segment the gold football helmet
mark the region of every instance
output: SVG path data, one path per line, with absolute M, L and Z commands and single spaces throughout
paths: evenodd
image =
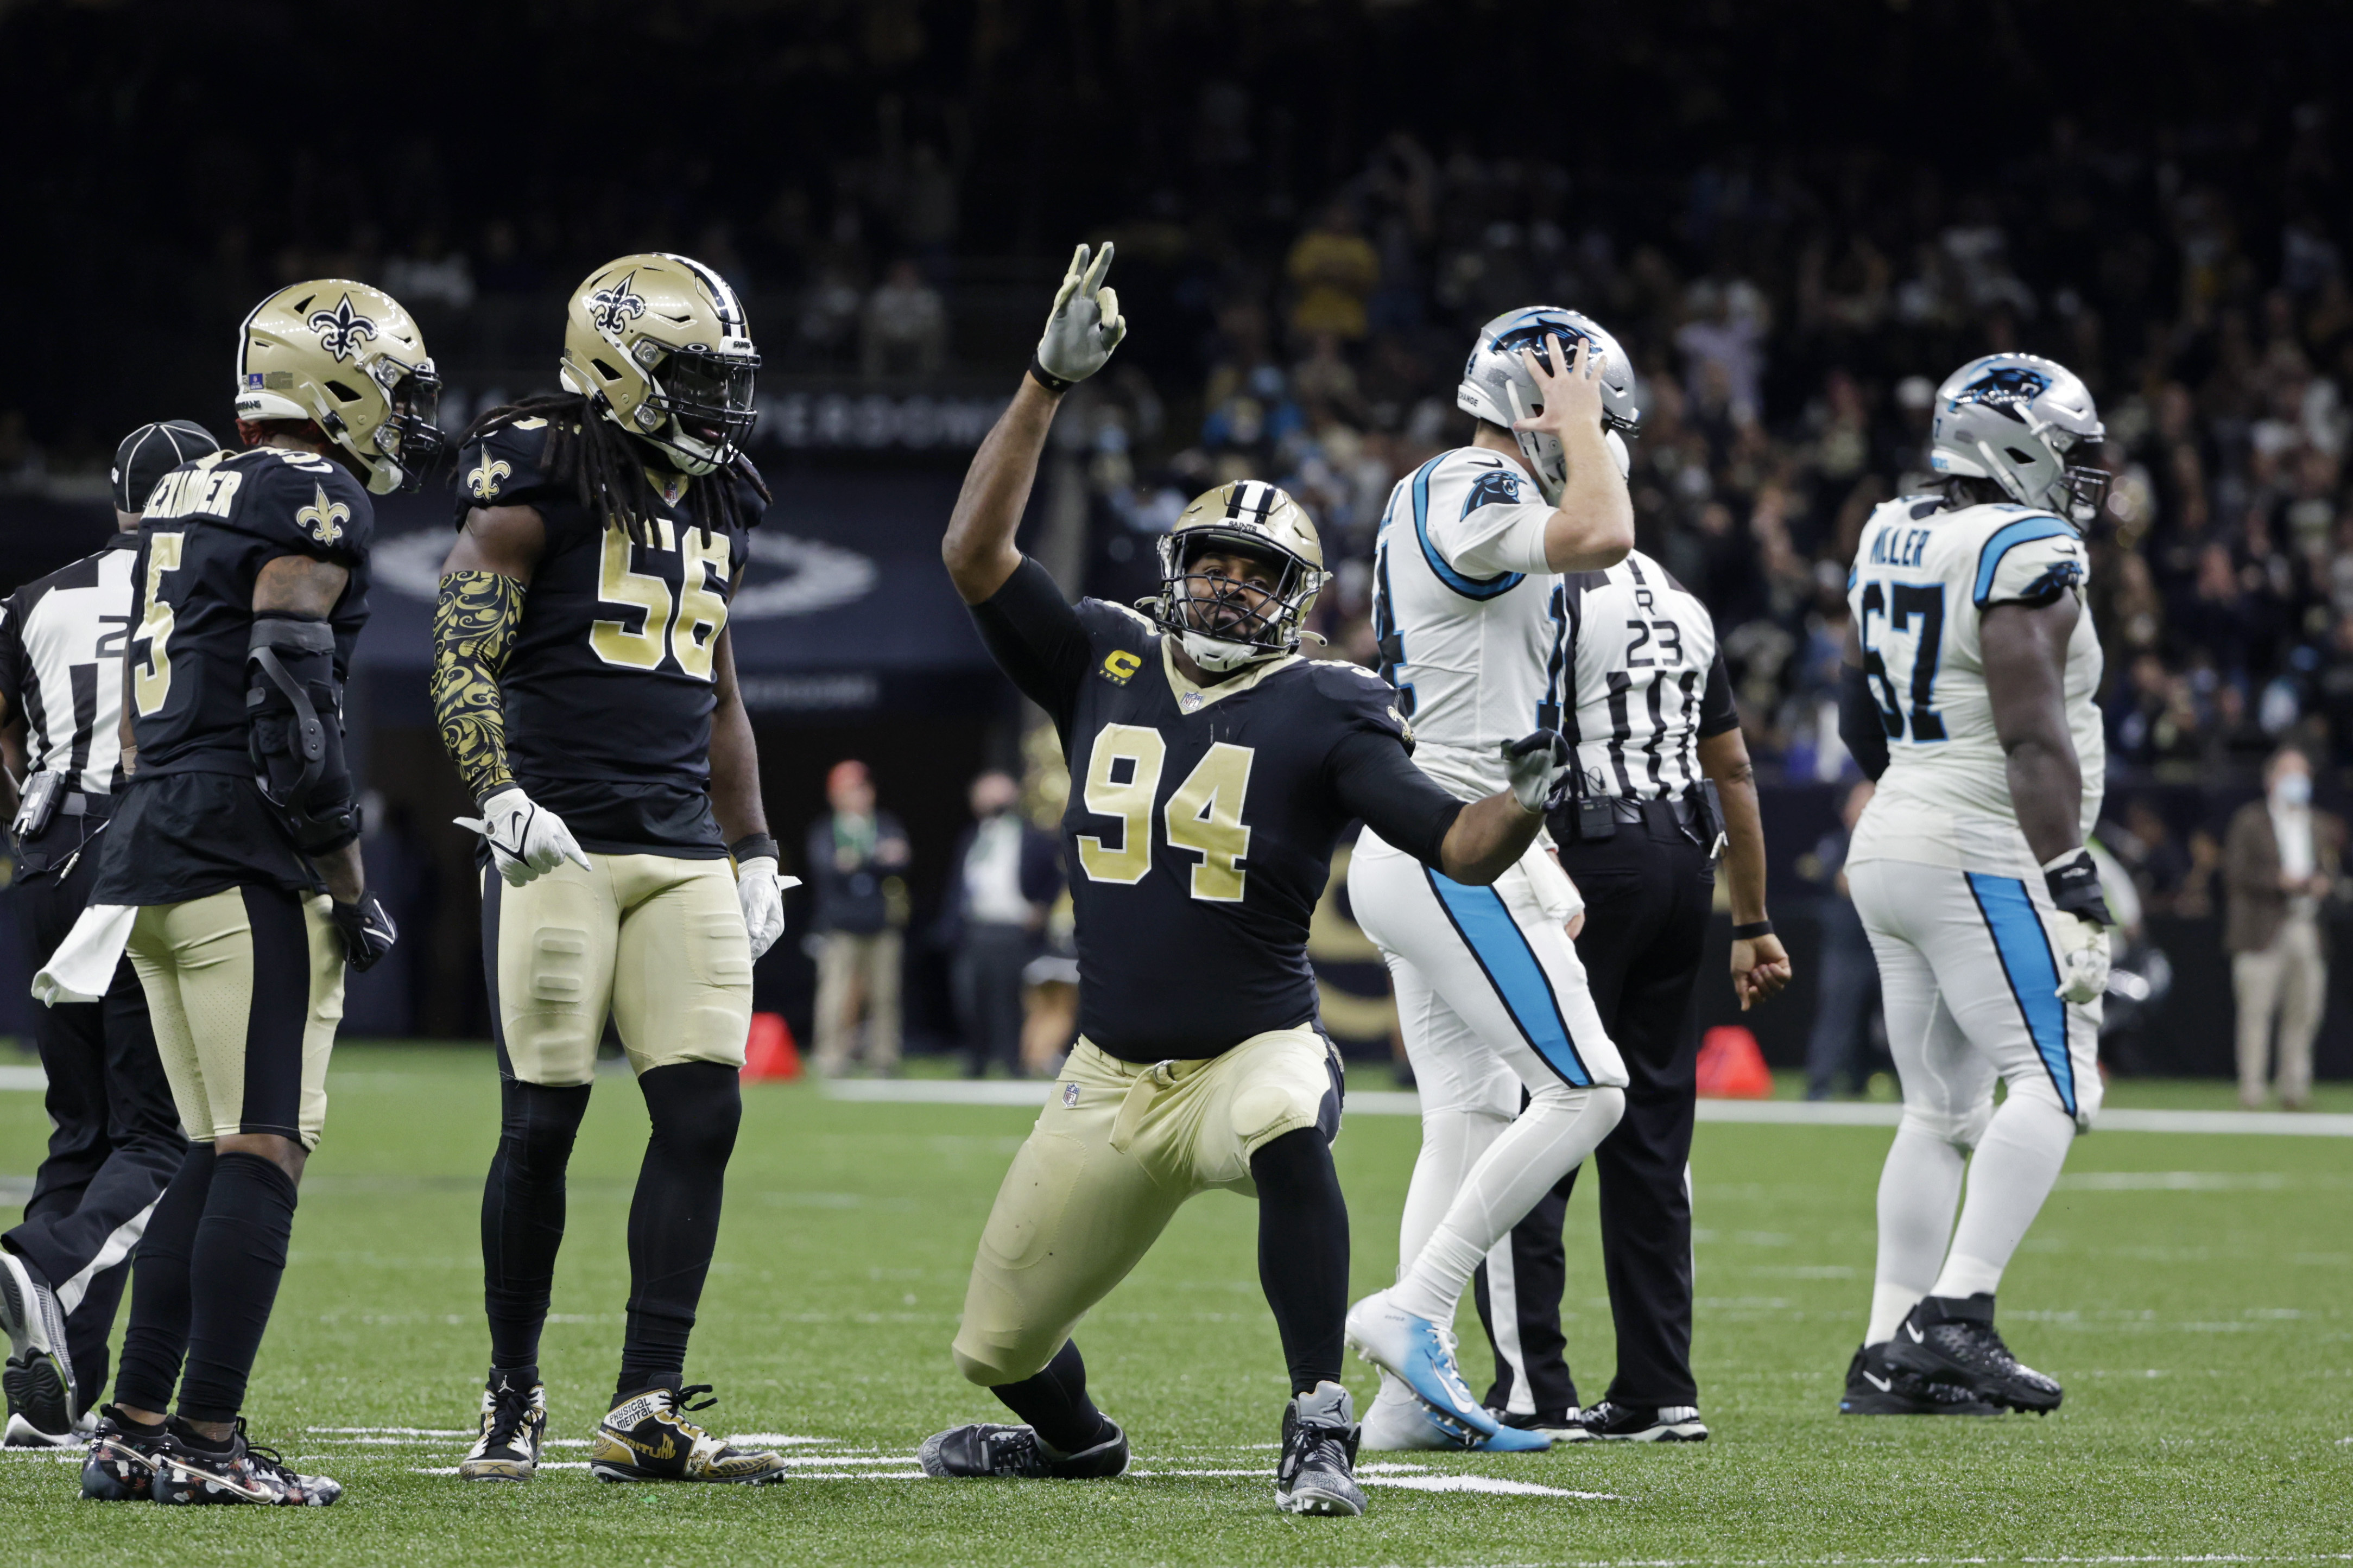
M 238 342 L 236 413 L 240 421 L 287 419 L 311 421 L 364 467 L 367 489 L 377 495 L 418 485 L 446 444 L 435 422 L 441 384 L 416 322 L 400 304 L 377 288 L 343 279 L 302 282 L 266 297 L 245 320 Z
M 745 313 L 734 292 L 715 271 L 686 257 L 662 252 L 621 257 L 591 273 L 571 297 L 561 375 L 566 389 L 586 396 L 626 431 L 660 448 L 686 474 L 705 474 L 730 464 L 754 424 L 754 379 L 760 362 L 749 334 Z
M 1262 480 L 1240 480 L 1221 486 L 1193 500 L 1158 546 L 1162 584 L 1161 595 L 1138 603 L 1160 626 L 1179 637 L 1187 651 L 1205 670 L 1222 672 L 1256 660 L 1296 652 L 1305 618 L 1328 578 L 1318 532 L 1305 511 L 1287 492 Z M 1216 552 L 1257 557 L 1275 569 L 1271 587 L 1198 568 L 1202 557 Z

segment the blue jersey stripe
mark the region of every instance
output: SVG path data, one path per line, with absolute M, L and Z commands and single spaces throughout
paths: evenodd
M 1550 981 L 1525 935 L 1493 888 L 1462 885 L 1431 869 L 1425 873 L 1449 916 L 1530 1046 L 1572 1087 L 1590 1087 L 1592 1080 L 1571 1039 Z
M 1430 476 L 1443 458 L 1442 455 L 1425 463 L 1411 478 L 1411 493 L 1415 529 L 1424 558 L 1441 584 L 1465 597 L 1480 601 L 1494 598 L 1518 585 L 1524 579 L 1524 574 L 1505 574 L 1487 579 L 1476 579 L 1464 575 L 1445 563 L 1430 542 L 1427 528 Z
M 2000 562 L 2009 550 L 2019 544 L 2061 535 L 2073 536 L 2073 531 L 2054 516 L 2030 516 L 2007 523 L 1991 536 L 1981 549 L 1973 594 L 1973 603 L 1981 609 L 1985 607 Z
M 1968 871 L 1966 878 L 1994 942 L 2007 980 L 2063 1108 L 2071 1116 L 2078 1113 L 2077 1095 L 2068 1039 L 2066 1004 L 2056 994 L 2060 984 L 2055 963 L 2042 922 L 2022 881 Z

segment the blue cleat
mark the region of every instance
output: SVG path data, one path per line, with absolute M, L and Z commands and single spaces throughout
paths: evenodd
M 1500 1427 L 1493 1415 L 1471 1393 L 1459 1370 L 1454 1352 L 1455 1338 L 1451 1330 L 1396 1307 L 1386 1289 L 1367 1297 L 1350 1309 L 1345 1321 L 1345 1337 L 1363 1360 L 1396 1374 L 1440 1419 L 1464 1427 L 1470 1447 L 1490 1447 Z

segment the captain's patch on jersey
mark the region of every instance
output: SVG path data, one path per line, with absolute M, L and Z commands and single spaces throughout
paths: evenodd
M 1114 685 L 1124 686 L 1142 667 L 1141 656 L 1127 650 L 1113 650 L 1105 656 L 1099 672 Z

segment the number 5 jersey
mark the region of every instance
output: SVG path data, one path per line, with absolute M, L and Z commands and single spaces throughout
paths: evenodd
M 522 616 L 501 677 L 507 764 L 533 801 L 559 814 L 585 850 L 718 859 L 726 852 L 708 799 L 716 642 L 726 623 L 731 588 L 748 558 L 748 531 L 723 521 L 707 486 L 739 485 L 738 517 L 757 519 L 766 505 L 745 478 L 730 470 L 694 479 L 649 473 L 658 507 L 649 544 L 634 542 L 617 521 L 594 517 L 571 481 L 554 481 L 542 467 L 551 425 L 527 417 L 467 446 L 458 467 L 457 524 L 474 508 L 527 506 L 540 514 L 545 531 L 544 550 L 523 596 Z
M 1939 496 L 1909 496 L 1878 506 L 1862 529 L 1847 593 L 1867 679 L 1888 739 L 1890 763 L 1857 828 L 1849 860 L 1890 858 L 1951 867 L 1982 867 L 1989 856 L 2032 862 L 2019 831 L 1983 668 L 1981 635 L 1984 613 L 2002 604 L 2044 605 L 2084 588 L 2087 555 L 2075 530 L 2054 515 L 2008 503 L 1952 508 Z M 2094 700 L 2104 669 L 2100 647 L 2088 608 L 2080 613 L 2068 645 L 2063 689 L 2066 715 L 2083 777 L 2081 827 L 2087 837 L 2098 816 L 2104 793 L 2105 747 L 2101 716 Z

